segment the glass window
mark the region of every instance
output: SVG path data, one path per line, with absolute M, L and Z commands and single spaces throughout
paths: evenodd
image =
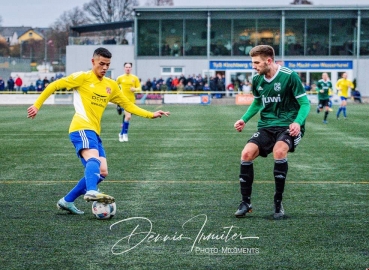
M 207 20 L 186 20 L 185 26 L 186 24 L 185 37 L 184 54 L 187 55 L 206 56 L 207 54 Z
M 354 37 L 356 37 L 355 31 L 357 31 L 355 26 L 356 22 L 356 19 L 332 19 L 332 23 L 331 44 L 331 55 L 354 55 Z
M 329 37 L 329 19 L 308 19 L 307 22 L 307 55 L 328 55 Z
M 211 55 L 221 55 L 219 56 L 227 55 L 231 55 L 232 46 L 231 39 L 231 20 L 212 20 L 211 23 Z
M 233 49 L 233 55 L 249 55 L 250 50 L 256 45 L 257 40 L 256 25 L 255 20 L 234 20 L 234 26 Z
M 257 20 L 257 25 L 258 35 L 256 35 L 257 39 L 257 44 L 260 45 L 269 45 L 273 47 L 275 51 L 275 55 L 280 55 L 280 20 L 278 19 L 264 19 L 262 20 Z
M 138 56 L 159 56 L 159 21 L 155 20 L 138 20 L 138 43 L 137 41 L 138 46 L 137 50 Z
M 174 73 L 182 73 L 183 72 L 183 68 L 181 67 L 174 67 Z
M 162 20 L 162 55 L 180 56 L 183 55 L 183 20 Z
M 285 22 L 285 55 L 289 56 L 292 55 L 304 55 L 304 43 L 305 19 L 286 19 Z
M 362 18 L 361 21 L 361 29 L 360 46 L 360 55 L 369 55 L 369 18 Z

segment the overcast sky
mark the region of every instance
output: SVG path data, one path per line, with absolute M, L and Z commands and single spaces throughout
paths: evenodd
M 88 3 L 90 0 L 0 0 L 0 15 L 2 18 L 1 26 L 19 26 L 42 27 L 48 27 L 56 21 L 64 11 L 68 11 L 77 6 L 82 7 L 84 3 Z M 209 1 L 212 6 L 279 6 L 288 5 L 294 0 L 264 0 L 257 2 L 254 0 L 173 0 L 175 6 L 210 6 Z M 316 5 L 369 5 L 369 0 L 310 0 Z M 139 0 L 139 1 L 143 6 L 147 0 Z

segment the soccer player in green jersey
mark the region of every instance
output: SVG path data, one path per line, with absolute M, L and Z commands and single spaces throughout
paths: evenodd
M 329 106 L 329 92 L 331 88 L 332 90 L 332 85 L 331 81 L 330 81 L 327 73 L 323 73 L 322 75 L 322 79 L 318 81 L 316 91 L 317 89 L 319 104 L 318 103 L 317 113 L 318 113 L 323 110 L 324 107 L 325 111 L 323 122 L 325 124 L 327 124 L 327 115 L 328 117 L 330 107 Z
M 252 64 L 257 73 L 253 78 L 252 85 L 252 92 L 254 96 L 254 100 L 244 115 L 234 125 L 235 129 L 240 133 L 245 127 L 247 122 L 256 114 L 260 112 L 260 118 L 258 122 L 258 130 L 250 138 L 241 153 L 241 160 L 239 180 L 242 199 L 238 209 L 235 213 L 235 217 L 243 217 L 248 213 L 252 212 L 251 196 L 254 177 L 253 161 L 259 156 L 266 157 L 273 152 L 274 162 L 274 178 L 275 182 L 274 205 L 274 218 L 282 218 L 284 215 L 284 209 L 282 204 L 282 200 L 288 168 L 287 157 L 288 152 L 294 152 L 304 133 L 305 129 L 305 120 L 310 110 L 310 105 L 299 76 L 291 70 L 275 63 L 275 55 L 274 50 L 271 46 L 265 45 L 260 45 L 253 48 L 249 53 L 252 59 Z
M 101 118 L 109 102 L 115 103 L 130 112 L 139 116 L 149 118 L 157 118 L 164 115 L 168 116 L 169 112 L 160 111 L 150 112 L 138 107 L 125 96 L 115 81 L 105 77 L 105 75 L 110 65 L 112 55 L 106 48 L 97 48 L 94 52 L 92 60 L 92 70 L 85 72 L 77 72 L 53 82 L 49 84 L 39 96 L 34 104 L 28 108 L 28 118 L 34 118 L 38 114 L 39 110 L 48 97 L 57 90 L 62 89 L 73 90 L 75 112 L 69 128 L 69 136 L 77 155 L 80 159 L 84 167 L 84 175 L 73 189 L 64 197 L 59 200 L 57 204 L 58 208 L 69 212 L 73 214 L 83 214 L 84 212 L 80 210 L 75 206 L 74 201 L 83 194 L 86 201 L 96 201 L 104 203 L 110 203 L 115 201 L 115 198 L 111 196 L 98 191 L 98 184 L 105 179 L 108 174 L 108 169 L 105 151 L 100 137 L 101 127 Z

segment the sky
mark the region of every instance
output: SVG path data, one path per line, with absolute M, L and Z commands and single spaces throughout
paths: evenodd
M 78 6 L 81 7 L 86 3 L 91 2 L 88 0 L 0 0 L 0 15 L 2 19 L 1 26 L 27 26 L 35 28 L 36 27 L 48 27 L 54 23 L 65 11 L 69 11 Z M 253 0 L 173 0 L 175 6 L 201 6 L 208 7 L 210 2 L 212 6 L 280 6 L 288 5 L 294 0 L 262 0 L 257 3 Z M 369 0 L 310 0 L 315 5 L 341 5 L 345 6 L 350 5 L 365 5 L 369 6 Z M 140 4 L 144 5 L 147 0 L 139 0 Z

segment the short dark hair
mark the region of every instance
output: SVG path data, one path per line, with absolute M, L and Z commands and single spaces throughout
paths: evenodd
M 272 47 L 268 45 L 258 45 L 251 49 L 250 53 L 248 54 L 252 57 L 259 56 L 265 57 L 269 57 L 273 59 L 273 61 L 275 57 L 275 53 L 273 47 Z
M 94 55 L 94 57 L 97 56 L 103 56 L 101 57 L 109 58 L 109 60 L 112 56 L 112 55 L 109 50 L 105 49 L 107 48 L 100 47 L 98 48 L 94 51 L 93 57 Z
M 130 62 L 125 62 L 124 64 L 124 68 L 126 64 L 130 64 L 132 68 L 133 64 Z

